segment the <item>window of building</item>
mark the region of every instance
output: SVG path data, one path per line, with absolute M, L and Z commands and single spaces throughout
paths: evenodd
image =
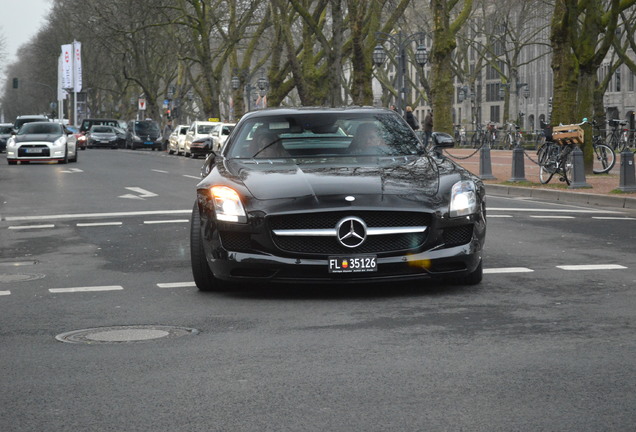
M 499 123 L 500 121 L 500 106 L 498 105 L 494 105 L 490 107 L 490 121 L 493 122 Z

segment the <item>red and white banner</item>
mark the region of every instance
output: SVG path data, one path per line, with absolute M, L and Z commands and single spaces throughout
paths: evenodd
M 74 83 L 73 81 L 74 92 L 80 92 L 82 89 L 82 71 L 81 48 L 81 42 L 73 41 L 73 52 L 74 58 L 73 63 L 73 67 Z
M 73 53 L 72 44 L 61 45 L 62 51 L 61 55 L 62 59 L 61 66 L 61 71 L 62 83 L 61 87 L 65 89 L 71 89 L 73 86 Z

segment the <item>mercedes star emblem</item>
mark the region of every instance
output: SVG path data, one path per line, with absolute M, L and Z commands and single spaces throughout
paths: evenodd
M 336 226 L 337 236 L 338 241 L 344 246 L 350 248 L 354 248 L 360 246 L 365 241 L 367 234 L 367 227 L 364 221 L 360 218 L 351 216 L 352 217 L 347 217 L 338 222 Z

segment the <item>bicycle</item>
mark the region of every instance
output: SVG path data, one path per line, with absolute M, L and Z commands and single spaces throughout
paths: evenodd
M 542 184 L 548 184 L 555 174 L 560 175 L 559 180 L 565 182 L 569 186 L 573 178 L 574 157 L 573 152 L 576 146 L 583 143 L 583 132 L 580 126 L 586 123 L 586 118 L 582 123 L 555 127 L 550 135 L 546 134 L 546 142 L 537 150 L 538 162 L 540 168 L 539 179 Z
M 606 143 L 609 146 L 615 151 L 620 153 L 625 150 L 628 146 L 628 136 L 629 130 L 621 126 L 627 125 L 627 121 L 624 121 L 616 119 L 610 119 L 609 124 L 612 129 L 610 133 L 607 138 Z
M 571 181 L 573 173 L 573 158 L 572 151 L 574 148 L 574 144 L 561 145 L 554 141 L 547 141 L 537 150 L 538 162 L 540 168 L 539 177 L 541 184 L 548 184 L 555 174 L 561 174 L 560 181 L 565 181 L 569 186 Z
M 614 166 L 616 161 L 614 150 L 606 144 L 602 136 L 600 126 L 594 121 L 590 122 L 585 119 L 583 123 L 591 124 L 593 128 L 593 138 L 592 142 L 594 155 L 593 168 L 593 174 L 599 174 L 608 173 Z
M 503 138 L 500 148 L 503 149 L 509 150 L 517 146 L 521 146 L 523 142 L 523 137 L 520 128 L 517 124 L 513 123 L 506 123 L 507 130 Z
M 485 133 L 486 133 L 482 126 L 478 124 L 476 124 L 476 129 L 471 138 L 470 144 L 472 148 L 476 149 L 481 147 L 485 141 Z

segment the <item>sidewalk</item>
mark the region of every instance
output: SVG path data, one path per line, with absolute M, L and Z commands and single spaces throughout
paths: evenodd
M 491 150 L 491 171 L 496 180 L 485 180 L 487 192 L 492 195 L 507 196 L 530 197 L 544 200 L 595 205 L 606 207 L 636 209 L 636 192 L 630 193 L 611 193 L 619 188 L 620 180 L 620 155 L 617 155 L 616 163 L 610 174 L 596 175 L 586 175 L 585 182 L 590 188 L 569 188 L 565 182 L 560 182 L 556 176 L 547 184 L 541 184 L 539 180 L 539 167 L 530 158 L 536 161 L 536 152 L 532 150 L 525 150 L 528 156 L 524 155 L 524 177 L 528 181 L 511 182 L 512 174 L 512 150 Z M 480 152 L 474 149 L 458 148 L 453 148 L 443 152 L 453 160 L 475 174 L 480 175 Z M 462 159 L 471 155 L 468 159 Z

